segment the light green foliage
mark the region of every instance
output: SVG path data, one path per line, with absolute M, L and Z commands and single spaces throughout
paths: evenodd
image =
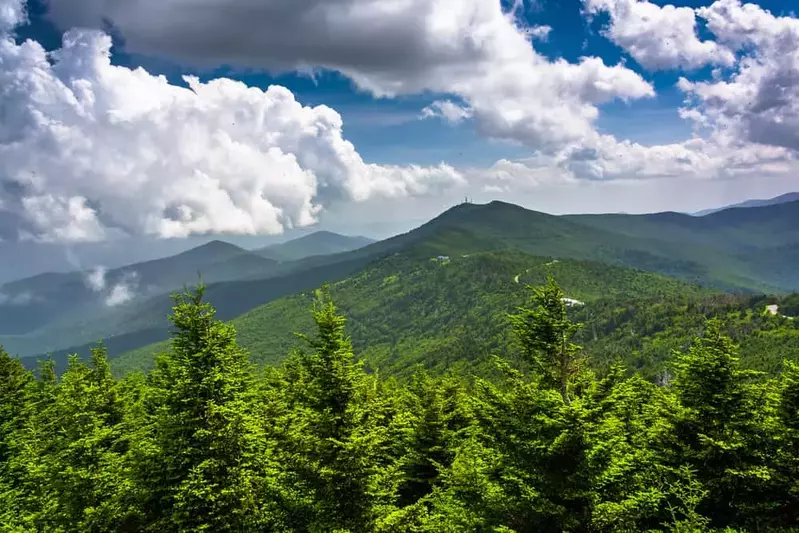
M 570 340 L 581 325 L 572 323 L 567 316 L 565 300 L 565 295 L 562 290 L 555 282 L 553 277 L 549 276 L 545 286 L 533 289 L 535 308 L 521 308 L 517 314 L 511 316 L 511 321 L 527 362 L 533 367 L 540 376 L 542 385 L 559 391 L 565 403 L 569 403 L 574 380 L 580 371 L 580 362 L 579 357 L 581 348 Z
M 233 326 L 218 320 L 201 287 L 177 296 L 172 314 L 173 338 L 148 374 L 134 373 L 120 380 L 112 376 L 103 346 L 96 348 L 88 365 L 73 356 L 59 380 L 51 360 L 43 362 L 36 377 L 0 351 L 0 524 L 9 532 L 234 532 L 287 531 L 359 533 L 480 531 L 484 532 L 621 532 L 790 531 L 799 520 L 799 366 L 782 356 L 775 376 L 742 367 L 730 331 L 746 343 L 747 333 L 787 331 L 787 320 L 755 312 L 764 302 L 736 300 L 712 307 L 722 319 L 703 320 L 706 309 L 680 297 L 634 320 L 619 301 L 592 308 L 603 317 L 579 331 L 574 317 L 590 310 L 568 309 L 563 295 L 591 299 L 587 284 L 563 290 L 552 278 L 527 294 L 511 278 L 513 298 L 502 311 L 502 320 L 515 307 L 505 351 L 515 351 L 515 357 L 486 357 L 471 378 L 455 372 L 434 375 L 417 365 L 385 378 L 357 356 L 349 332 L 365 335 L 364 322 L 350 328 L 331 298 L 343 285 L 314 293 L 308 328 L 283 364 L 254 372 Z M 590 349 L 600 346 L 607 323 L 616 321 L 609 336 L 620 350 L 634 333 L 677 349 L 669 372 L 655 381 L 631 370 L 626 353 L 589 368 Z M 385 284 L 386 272 L 374 272 L 384 290 L 405 294 L 402 277 Z M 432 265 L 448 279 L 458 261 Z M 350 305 L 380 312 L 365 298 Z M 368 277 L 346 281 L 354 285 L 372 286 Z M 593 343 L 578 342 L 580 335 L 597 335 Z M 428 309 L 406 302 L 406 313 Z M 492 279 L 489 260 L 484 266 L 486 279 Z M 663 336 L 669 331 L 677 337 L 671 344 Z
M 176 330 L 169 349 L 159 357 L 147 391 L 145 424 L 134 452 L 134 467 L 145 511 L 145 522 L 158 531 L 240 531 L 261 525 L 260 499 L 258 474 L 263 462 L 263 447 L 252 411 L 253 397 L 253 378 L 246 354 L 236 345 L 234 328 L 214 319 L 214 308 L 202 300 L 203 286 L 177 297 L 172 319 Z

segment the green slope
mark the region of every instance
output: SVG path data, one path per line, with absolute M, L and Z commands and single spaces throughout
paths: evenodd
M 799 288 L 799 277 L 794 268 L 798 237 L 790 222 L 799 216 L 799 203 L 759 208 L 735 209 L 700 218 L 670 213 L 640 216 L 618 215 L 553 216 L 500 202 L 482 205 L 462 204 L 451 209 L 413 231 L 351 251 L 323 256 L 313 256 L 276 265 L 266 274 L 250 279 L 212 284 L 209 289 L 224 318 L 228 319 L 287 294 L 313 288 L 326 281 L 338 281 L 381 259 L 397 253 L 407 258 L 425 259 L 439 254 L 456 256 L 489 251 L 512 250 L 539 256 L 592 260 L 614 265 L 632 267 L 731 292 L 782 292 Z M 124 336 L 124 347 L 135 347 L 137 330 L 150 342 L 152 331 L 159 329 L 165 336 L 167 325 L 165 317 L 172 300 L 164 295 L 121 309 L 81 317 L 81 322 L 65 321 L 50 326 L 33 340 L 26 338 L 3 339 L 15 353 L 30 355 L 47 350 L 63 350 L 102 338 L 112 342 L 116 336 Z M 765 247 L 752 252 L 752 247 L 759 242 Z
M 169 295 L 164 294 L 153 298 L 132 303 L 113 310 L 80 316 L 72 320 L 57 323 L 33 336 L 6 337 L 0 340 L 9 352 L 20 356 L 29 367 L 45 353 L 53 354 L 59 368 L 66 364 L 66 356 L 71 353 L 88 354 L 90 346 L 102 339 L 109 347 L 116 346 L 128 350 L 149 344 L 158 338 L 167 338 L 169 324 L 166 318 L 174 302 Z M 209 299 L 215 303 L 220 319 L 229 320 L 264 303 L 298 292 L 315 288 L 326 282 L 338 280 L 355 273 L 363 267 L 363 260 L 337 262 L 333 264 L 304 269 L 292 274 L 275 276 L 270 278 L 209 284 L 206 290 Z
M 799 200 L 779 204 L 755 207 L 727 209 L 700 217 L 671 212 L 639 215 L 569 215 L 562 218 L 596 228 L 631 237 L 654 239 L 664 242 L 705 246 L 724 251 L 761 250 L 797 243 L 796 225 L 799 218 Z
M 461 366 L 478 359 L 482 365 L 488 352 L 507 348 L 509 337 L 504 316 L 526 300 L 525 283 L 539 284 L 551 272 L 563 286 L 570 298 L 588 302 L 603 298 L 640 297 L 665 297 L 669 295 L 703 295 L 709 291 L 672 279 L 649 273 L 591 262 L 542 258 L 518 252 L 487 252 L 438 260 L 433 258 L 419 259 L 397 254 L 377 262 L 358 274 L 334 284 L 331 289 L 334 299 L 349 318 L 354 343 L 362 357 L 375 366 L 401 373 L 419 363 L 439 369 L 450 365 Z M 280 299 L 248 312 L 234 320 L 242 345 L 249 349 L 254 360 L 260 363 L 275 363 L 284 357 L 294 342 L 293 331 L 306 332 L 311 325 L 309 310 L 313 300 L 313 290 Z M 119 372 L 142 367 L 157 348 L 149 347 L 122 356 L 113 362 Z
M 358 275 L 332 285 L 331 294 L 349 320 L 349 328 L 357 353 L 372 367 L 393 374 L 408 374 L 418 363 L 435 372 L 488 372 L 488 356 L 494 352 L 511 358 L 513 350 L 507 315 L 528 298 L 524 284 L 542 284 L 547 274 L 553 274 L 569 296 L 585 303 L 571 308 L 572 318 L 586 324 L 576 339 L 583 345 L 592 365 L 603 369 L 619 359 L 651 380 L 667 379 L 666 364 L 675 350 L 684 350 L 703 327 L 705 318 L 718 315 L 726 322 L 729 334 L 740 343 L 744 366 L 772 373 L 779 371 L 784 360 L 799 361 L 799 320 L 766 313 L 766 304 L 779 303 L 781 312 L 799 316 L 799 295 L 776 297 L 721 294 L 658 275 L 585 261 L 543 259 L 519 253 L 492 252 L 440 260 L 416 261 L 397 256 L 381 261 Z M 234 319 L 240 343 L 250 351 L 252 359 L 261 364 L 278 364 L 298 342 L 293 332 L 308 333 L 313 327 L 309 310 L 314 300 L 313 290 L 274 301 Z M 123 354 L 111 362 L 119 375 L 151 366 L 153 354 L 168 347 L 162 342 Z
M 258 276 L 263 277 L 273 272 L 278 262 L 257 255 L 234 245 L 220 241 L 213 241 L 171 257 L 138 263 L 107 271 L 102 275 L 104 286 L 101 290 L 92 289 L 87 283 L 88 272 L 48 273 L 8 283 L 0 287 L 0 293 L 4 296 L 0 301 L 0 334 L 11 335 L 25 334 L 60 321 L 68 324 L 77 317 L 89 317 L 93 314 L 113 313 L 114 309 L 107 309 L 106 300 L 112 288 L 120 284 L 130 287 L 131 292 L 139 298 L 166 293 L 187 283 L 196 282 L 199 272 L 209 283 Z M 20 305 L 13 300 L 25 297 L 30 300 L 26 305 Z

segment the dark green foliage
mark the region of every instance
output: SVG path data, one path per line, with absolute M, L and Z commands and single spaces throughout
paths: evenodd
M 43 361 L 36 376 L 0 351 L 0 525 L 9 532 L 215 531 L 390 532 L 604 532 L 795 531 L 799 513 L 799 365 L 785 358 L 772 375 L 741 368 L 731 331 L 745 341 L 748 335 L 781 331 L 789 321 L 763 309 L 771 300 L 732 300 L 710 306 L 727 322 L 691 310 L 665 324 L 649 321 L 698 304 L 678 299 L 633 321 L 624 305 L 609 303 L 602 319 L 582 329 L 599 343 L 607 327 L 619 348 L 628 340 L 616 330 L 633 327 L 653 340 L 670 331 L 677 336 L 678 352 L 657 383 L 628 368 L 625 357 L 589 368 L 587 355 L 577 343 L 578 327 L 564 299 L 567 293 L 551 277 L 546 284 L 518 297 L 512 317 L 516 358 L 493 357 L 493 371 L 470 379 L 454 373 L 434 377 L 418 366 L 406 378 L 382 377 L 356 357 L 345 321 L 326 288 L 316 292 L 308 330 L 283 364 L 255 374 L 232 326 L 218 320 L 201 287 L 177 296 L 172 314 L 173 337 L 149 374 L 132 373 L 120 381 L 112 376 L 103 346 L 95 348 L 89 364 L 71 356 L 67 370 L 58 378 L 52 361 Z M 574 285 L 589 299 L 589 288 Z

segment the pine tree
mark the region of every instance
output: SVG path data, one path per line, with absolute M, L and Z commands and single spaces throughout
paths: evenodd
M 511 316 L 511 321 L 526 360 L 539 374 L 542 385 L 559 391 L 564 402 L 568 404 L 571 400 L 574 381 L 580 370 L 580 353 L 581 347 L 571 342 L 571 338 L 581 326 L 570 321 L 566 312 L 565 295 L 552 276 L 548 276 L 547 284 L 541 287 L 529 287 L 533 292 L 533 308 L 524 307 L 519 309 L 517 314 Z
M 769 506 L 767 499 L 769 481 L 772 475 L 769 466 L 770 442 L 758 420 L 753 418 L 753 413 L 766 413 L 765 405 L 756 399 L 758 390 L 748 383 L 757 373 L 740 369 L 736 346 L 728 336 L 723 333 L 723 324 L 718 318 L 707 321 L 704 335 L 696 340 L 687 354 L 676 354 L 674 388 L 682 409 L 674 413 L 676 448 L 671 459 L 673 465 L 686 464 L 696 471 L 697 478 L 707 491 L 707 495 L 698 509 L 717 527 L 743 525 L 759 506 Z
M 204 286 L 176 296 L 171 320 L 175 328 L 170 350 L 158 357 L 156 369 L 152 372 L 149 396 L 149 422 L 135 449 L 139 487 L 148 528 L 154 531 L 243 531 L 263 527 L 264 495 L 260 489 L 263 474 L 258 467 L 262 445 L 257 424 L 252 415 L 253 377 L 246 353 L 237 346 L 233 327 L 214 319 L 215 309 L 203 300 Z
M 286 365 L 288 402 L 292 405 L 291 435 L 283 450 L 287 462 L 312 496 L 314 507 L 307 523 L 295 527 L 312 531 L 370 531 L 381 506 L 391 507 L 395 497 L 399 471 L 387 452 L 389 445 L 386 411 L 376 376 L 366 376 L 353 354 L 351 343 L 345 332 L 345 318 L 339 314 L 326 287 L 319 292 L 313 315 L 316 325 L 315 337 L 301 336 L 312 350 L 296 351 Z

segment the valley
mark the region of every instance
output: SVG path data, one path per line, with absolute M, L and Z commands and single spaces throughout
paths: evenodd
M 727 307 L 710 303 L 726 293 L 737 302 L 736 312 L 758 317 L 766 311 L 764 298 L 799 291 L 799 275 L 793 267 L 799 240 L 793 222 L 799 219 L 799 202 L 730 209 L 699 217 L 669 213 L 646 215 L 548 215 L 501 202 L 457 205 L 412 231 L 379 242 L 321 232 L 262 249 L 248 250 L 217 240 L 174 256 L 102 272 L 101 287 L 92 287 L 90 281 L 99 271 L 42 275 L 5 284 L 0 289 L 7 299 L 31 297 L 30 309 L 7 301 L 0 308 L 5 317 L 0 344 L 31 366 L 48 353 L 62 371 L 71 352 L 84 356 L 102 339 L 118 374 L 150 368 L 154 353 L 163 348 L 170 331 L 166 317 L 173 304 L 170 294 L 201 279 L 220 319 L 234 321 L 241 342 L 258 364 L 275 364 L 285 359 L 295 341 L 294 332 L 305 332 L 311 325 L 307 311 L 316 289 L 325 284 L 349 318 L 352 341 L 368 365 L 402 375 L 419 364 L 436 371 L 472 372 L 488 363 L 487 353 L 510 352 L 509 325 L 503 317 L 526 301 L 525 285 L 537 285 L 552 274 L 571 298 L 587 303 L 569 311 L 585 320 L 588 331 L 604 330 L 603 336 L 585 338 L 586 349 L 598 366 L 606 365 L 616 349 L 608 339 L 628 326 L 620 324 L 608 330 L 609 311 L 620 307 L 671 306 L 660 319 L 660 332 L 631 333 L 622 339 L 627 363 L 655 379 L 670 355 L 661 338 L 686 336 L 686 330 L 673 331 L 686 303 L 704 309 L 703 315 L 732 313 Z M 770 341 L 792 358 L 797 356 L 792 328 L 783 323 Z M 130 301 L 109 305 L 115 289 L 129 284 Z M 744 337 L 744 360 L 749 360 L 747 345 L 755 337 Z M 751 327 L 758 331 L 766 327 L 758 318 Z M 753 366 L 776 368 L 773 360 Z

